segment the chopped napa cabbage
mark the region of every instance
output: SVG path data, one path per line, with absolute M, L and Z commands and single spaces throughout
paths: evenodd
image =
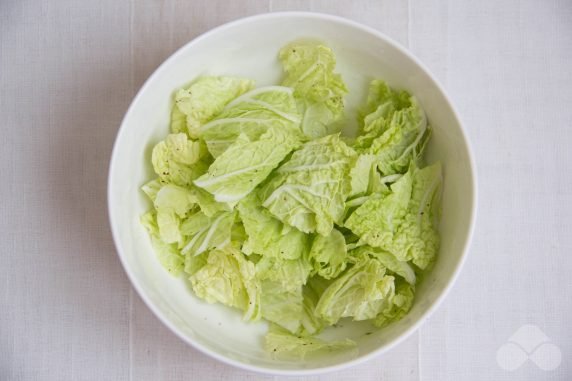
M 401 261 L 411 261 L 422 269 L 428 267 L 436 255 L 439 245 L 439 237 L 437 229 L 440 213 L 441 166 L 438 163 L 419 170 L 415 165 L 411 166 L 408 172 L 392 185 L 390 194 L 382 197 L 370 198 L 355 210 L 345 222 L 344 226 L 360 237 L 360 241 L 371 246 L 388 251 Z
M 269 332 L 265 337 L 265 349 L 275 357 L 279 358 L 297 360 L 303 360 L 309 356 L 343 350 L 355 350 L 356 344 L 353 340 L 349 339 L 330 341 L 326 341 L 316 337 L 303 337 L 292 334 L 278 327 L 272 326 Z
M 341 224 L 344 214 L 344 203 L 350 190 L 349 172 L 355 158 L 355 152 L 339 139 L 339 135 L 331 135 L 311 141 L 293 153 L 290 159 L 276 170 L 274 176 L 262 190 L 263 205 L 277 218 L 283 222 L 305 233 L 316 232 L 325 236 L 329 235 L 335 223 Z
M 206 142 L 207 147 L 212 156 L 218 157 L 242 135 L 246 135 L 250 141 L 255 141 L 269 129 L 273 127 L 289 132 L 293 135 L 302 138 L 300 127 L 301 119 L 291 88 L 280 86 L 270 86 L 255 89 L 246 93 L 230 102 L 218 116 L 201 127 L 199 133 L 202 140 Z
M 328 236 L 317 235 L 314 240 L 310 251 L 309 260 L 313 267 L 312 274 L 317 274 L 326 279 L 336 278 L 346 267 L 347 261 L 347 253 L 345 239 L 341 232 L 334 228 Z
M 280 52 L 279 57 L 286 75 L 282 84 L 294 88 L 294 95 L 302 112 L 302 129 L 305 135 L 313 139 L 339 132 L 341 131 L 344 112 L 344 96 L 348 91 L 346 86 L 340 74 L 334 72 L 335 66 L 335 57 L 331 48 L 315 43 L 307 42 L 305 43 L 293 43 L 284 47 Z
M 254 84 L 253 80 L 229 77 L 201 77 L 187 88 L 181 89 L 175 94 L 175 102 L 171 116 L 171 131 L 174 133 L 187 132 L 191 138 L 198 139 L 201 126 L 220 113 L 227 104 L 237 97 L 253 88 Z
M 350 317 L 354 320 L 361 320 L 374 319 L 390 300 L 395 290 L 394 277 L 385 274 L 386 268 L 376 259 L 365 258 L 358 262 L 329 285 L 321 296 L 316 307 L 316 314 L 331 325 L 337 323 L 340 318 Z
M 246 259 L 242 253 L 228 245 L 225 249 L 210 251 L 204 265 L 190 277 L 191 284 L 194 291 L 198 296 L 210 303 L 217 302 L 244 310 L 244 320 L 258 320 L 261 316 L 260 302 L 261 292 L 260 283 L 256 277 L 254 264 Z
M 385 175 L 405 172 L 411 161 L 417 161 L 420 157 L 430 136 L 431 130 L 428 126 L 426 116 L 415 97 L 411 96 L 405 91 L 397 92 L 391 89 L 385 82 L 377 80 L 372 82 L 368 99 L 368 103 L 364 110 L 365 115 L 363 119 L 362 134 L 357 138 L 355 146 L 358 152 L 377 156 L 377 164 L 381 172 Z
M 332 351 L 358 350 L 351 339 L 327 341 L 320 337 L 330 335 L 328 328 L 343 319 L 367 320 L 380 328 L 404 318 L 413 306 L 416 285 L 435 260 L 439 247 L 439 225 L 442 170 L 440 163 L 424 166 L 423 154 L 431 136 L 429 122 L 417 99 L 405 91 L 396 91 L 381 80 L 371 82 L 366 104 L 359 110 L 359 132 L 355 138 L 341 137 L 340 132 L 345 123 L 344 96 L 349 92 L 340 75 L 335 72 L 335 56 L 330 48 L 315 42 L 295 42 L 284 47 L 278 55 L 285 75 L 280 85 L 254 88 L 254 80 L 217 76 L 201 77 L 176 93 L 170 119 L 170 133 L 153 148 L 150 160 L 155 176 L 140 188 L 153 208 L 140 218 L 160 264 L 173 275 L 185 275 L 194 294 L 209 303 L 219 303 L 239 309 L 247 321 L 266 320 L 272 324 L 264 345 L 276 357 L 297 360 Z
M 253 193 L 238 203 L 237 207 L 240 219 L 242 220 L 247 238 L 242 247 L 243 252 L 248 255 L 253 253 L 269 257 L 288 259 L 296 259 L 304 255 L 309 251 L 311 242 L 310 237 L 297 229 L 286 226 L 279 220 L 273 217 L 266 209 L 261 206 L 261 201 L 256 193 Z
M 213 194 L 216 201 L 234 203 L 245 197 L 268 176 L 271 172 L 298 144 L 298 139 L 288 131 L 275 127 L 270 127 L 258 140 L 252 141 L 244 134 L 239 135 L 235 142 L 230 145 L 210 166 L 207 173 L 194 181 L 195 185 L 204 189 Z

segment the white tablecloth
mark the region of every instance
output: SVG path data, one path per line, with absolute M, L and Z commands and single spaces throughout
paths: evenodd
M 65 0 L 53 1 L 4 0 L 0 2 L 0 254 L 0 380 L 267 380 L 273 377 L 248 373 L 216 362 L 181 342 L 153 316 L 131 287 L 118 261 L 108 228 L 105 191 L 108 161 L 116 131 L 132 96 L 157 65 L 186 41 L 223 22 L 256 13 L 284 10 L 309 10 L 338 14 L 377 28 L 407 47 L 431 68 L 448 90 L 463 117 L 475 153 L 479 174 L 479 213 L 474 243 L 460 279 L 442 306 L 418 332 L 389 353 L 350 370 L 310 380 L 572 380 L 572 151 L 572 2 L 547 0 L 471 1 L 402 0 L 386 1 L 306 0 L 84 1 Z M 515 370 L 507 370 L 520 360 L 531 357 Z M 521 333 L 505 343 L 522 326 Z

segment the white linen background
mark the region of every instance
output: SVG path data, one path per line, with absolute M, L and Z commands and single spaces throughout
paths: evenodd
M 251 14 L 283 10 L 307 10 L 338 14 L 374 27 L 401 43 L 422 60 L 445 86 L 461 114 L 474 149 L 479 175 L 479 202 L 477 226 L 469 257 L 457 283 L 438 311 L 416 333 L 389 353 L 349 370 L 306 380 L 572 380 L 572 232 L 569 219 L 572 211 L 572 2 L 545 0 L 500 1 L 374 0 L 291 0 L 97 1 L 1 0 L 0 5 L 0 254 L 0 380 L 268 380 L 280 378 L 253 374 L 218 363 L 181 342 L 154 317 L 132 289 L 117 258 L 108 227 L 106 207 L 106 177 L 113 140 L 131 98 L 154 69 L 176 49 L 194 37 L 221 23 Z M 529 361 L 513 373 L 498 367 L 495 352 L 521 325 L 536 324 L 562 351 L 561 367 L 547 373 Z

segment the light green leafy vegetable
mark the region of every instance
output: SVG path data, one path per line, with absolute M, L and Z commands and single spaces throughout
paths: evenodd
M 430 136 L 430 130 L 427 125 L 427 120 L 424 112 L 419 105 L 417 100 L 404 91 L 397 92 L 389 88 L 385 82 L 376 80 L 372 82 L 368 99 L 368 103 L 364 110 L 365 115 L 363 120 L 362 135 L 357 138 L 356 145 L 359 152 L 376 155 L 378 168 L 385 175 L 403 173 L 408 167 L 410 162 L 418 160 Z
M 310 265 L 304 256 L 292 260 L 275 257 L 263 256 L 256 265 L 256 273 L 262 284 L 262 316 L 266 319 L 277 324 L 294 333 L 300 329 L 304 315 L 303 297 L 302 288 L 306 282 L 311 269 Z
M 405 282 L 396 281 L 396 287 L 395 292 L 384 306 L 374 321 L 374 324 L 379 327 L 385 326 L 392 322 L 399 320 L 408 313 L 412 306 L 414 298 L 413 286 Z
M 412 193 L 408 207 L 408 211 L 396 234 L 395 243 L 397 248 L 392 251 L 404 254 L 397 257 L 402 260 L 410 260 L 421 269 L 425 269 L 433 262 L 438 250 L 440 241 L 438 231 L 438 227 L 441 211 L 440 207 L 442 176 L 442 170 L 440 162 L 421 169 L 412 166 L 413 178 Z
M 338 230 L 333 228 L 328 236 L 317 235 L 314 240 L 310 251 L 309 258 L 313 268 L 312 274 L 317 274 L 326 279 L 331 279 L 336 277 L 346 268 L 347 258 L 347 253 L 344 236 Z
M 262 318 L 279 325 L 290 332 L 295 334 L 300 329 L 304 311 L 303 302 L 303 296 L 301 287 L 287 289 L 279 282 L 264 279 L 261 283 L 262 294 L 261 292 L 261 302 Z
M 184 272 L 192 276 L 203 267 L 207 264 L 208 255 L 204 254 L 205 255 L 193 255 L 189 252 L 184 258 Z
M 375 183 L 379 175 L 377 172 L 377 157 L 372 154 L 362 154 L 364 155 L 359 155 L 354 165 L 350 170 L 351 186 L 351 190 L 349 196 L 351 198 L 363 196 L 367 194 L 369 189 L 375 185 L 371 183 Z
M 350 317 L 354 320 L 361 320 L 374 319 L 389 301 L 394 293 L 394 276 L 385 275 L 385 268 L 375 259 L 365 258 L 357 263 L 333 282 L 329 286 L 321 296 L 316 308 L 316 314 L 331 325 L 337 323 L 340 318 Z
M 344 226 L 360 237 L 360 241 L 376 247 L 391 251 L 392 246 L 397 229 L 403 223 L 408 207 L 412 189 L 412 173 L 410 171 L 391 186 L 391 193 L 385 196 L 371 197 L 355 210 L 345 222 Z M 392 253 L 400 257 L 397 253 Z
M 187 132 L 191 138 L 198 138 L 200 127 L 221 112 L 228 103 L 238 96 L 250 90 L 254 87 L 254 82 L 247 79 L 228 77 L 201 77 L 189 87 L 185 89 L 180 89 L 175 96 L 175 103 L 171 117 L 171 129 L 173 133 Z
M 279 328 L 272 326 L 265 339 L 265 349 L 277 358 L 292 359 L 304 359 L 309 355 L 314 355 L 336 351 L 352 349 L 356 347 L 356 343 L 349 339 L 333 341 L 327 341 L 313 337 L 299 337 Z
M 220 249 L 227 245 L 231 242 L 231 235 L 232 229 L 235 219 L 235 212 L 222 212 L 212 217 L 208 217 L 200 211 L 191 216 L 181 224 L 181 233 L 187 237 L 187 241 L 182 249 L 182 254 L 198 255 L 211 249 Z
M 185 134 L 169 134 L 166 139 L 155 146 L 152 152 L 152 163 L 155 172 L 164 183 L 172 183 L 177 185 L 186 186 L 190 185 L 194 179 L 206 172 L 208 165 L 200 159 L 207 154 L 201 142 L 188 139 Z
M 171 121 L 170 125 L 171 133 L 175 134 L 184 133 L 188 132 L 187 125 L 187 117 L 179 108 L 175 103 L 172 108 L 171 115 Z
M 258 277 L 262 280 L 270 280 L 280 283 L 281 288 L 288 291 L 297 290 L 306 283 L 311 270 L 311 266 L 306 258 L 302 257 L 302 256 L 297 259 L 286 259 L 274 257 L 263 256 L 257 263 L 256 266 Z
M 231 101 L 218 116 L 200 128 L 200 138 L 205 141 L 210 153 L 215 157 L 220 156 L 229 146 L 233 144 L 240 135 L 246 135 L 250 141 L 257 141 L 271 126 L 289 132 L 295 136 L 302 137 L 300 129 L 301 117 L 297 108 L 292 89 L 287 87 L 277 86 L 270 86 L 255 89 Z
M 243 254 L 228 245 L 225 249 L 209 251 L 206 264 L 190 277 L 191 284 L 196 294 L 210 303 L 218 302 L 244 310 L 244 320 L 256 320 L 261 317 L 260 302 L 261 290 L 259 281 L 256 277 L 254 264 L 244 258 Z
M 338 135 L 330 135 L 323 138 L 317 139 L 305 144 L 302 148 L 294 152 L 290 160 L 276 170 L 275 175 L 262 190 L 263 205 L 277 218 L 286 224 L 292 226 L 305 233 L 316 232 L 325 236 L 330 234 L 334 223 L 341 223 L 344 213 L 344 203 L 350 190 L 349 172 L 355 158 L 355 154 L 353 150 L 340 140 Z
M 163 185 L 163 182 L 159 179 L 161 178 L 157 178 L 153 180 L 152 180 L 145 184 L 141 187 L 142 191 L 147 195 L 152 202 L 154 202 L 157 194 Z
M 159 236 L 165 243 L 175 243 L 182 244 L 183 236 L 181 229 L 181 223 L 196 206 L 199 206 L 202 214 L 210 217 L 222 211 L 230 211 L 229 207 L 226 204 L 216 203 L 210 194 L 204 194 L 203 191 L 197 188 L 189 188 L 167 183 L 164 185 L 162 180 L 156 179 L 142 186 L 143 190 L 153 202 L 156 212 L 156 222 L 158 226 Z
M 294 88 L 294 95 L 303 114 L 302 129 L 305 135 L 313 139 L 339 132 L 342 126 L 341 122 L 344 112 L 343 96 L 348 92 L 340 74 L 334 72 L 335 66 L 335 58 L 332 50 L 324 45 L 306 42 L 307 43 L 293 43 L 283 48 L 279 55 L 286 76 L 282 85 Z
M 413 306 L 416 285 L 435 260 L 439 247 L 439 225 L 442 172 L 440 163 L 424 166 L 423 154 L 432 133 L 426 115 L 415 97 L 404 91 L 396 91 L 379 79 L 371 83 L 366 104 L 359 111 L 359 132 L 355 138 L 340 136 L 345 123 L 344 96 L 348 91 L 340 74 L 335 72 L 335 58 L 332 49 L 318 43 L 296 41 L 278 52 L 285 76 L 281 85 L 255 88 L 251 79 L 214 76 L 197 78 L 191 85 L 177 91 L 170 118 L 170 133 L 153 148 L 151 158 L 154 176 L 141 188 L 153 207 L 140 218 L 160 264 L 173 275 L 184 274 L 195 295 L 209 303 L 219 303 L 239 309 L 247 321 L 266 320 L 272 324 L 264 345 L 277 358 L 298 359 L 334 351 L 357 350 L 352 339 L 328 341 L 320 337 L 330 335 L 329 327 L 343 319 L 370 320 L 376 327 L 383 327 L 404 317 Z
M 404 278 L 409 284 L 414 285 L 416 281 L 416 277 L 414 269 L 408 262 L 399 260 L 392 254 L 386 251 L 368 246 L 361 246 L 350 252 L 350 254 L 357 262 L 361 259 L 363 255 L 368 255 L 376 259 L 390 271 Z
M 303 292 L 303 299 L 302 306 L 303 308 L 301 320 L 301 326 L 297 333 L 301 336 L 309 336 L 317 334 L 324 328 L 325 324 L 322 320 L 315 315 L 315 309 L 319 296 L 319 295 L 311 293 L 313 291 L 306 291 L 309 289 L 304 287 Z
M 248 238 L 242 222 L 239 218 L 235 218 L 235 222 L 231 230 L 231 243 L 238 245 L 239 248 L 244 245 L 244 243 Z
M 154 205 L 157 212 L 157 222 L 161 239 L 166 243 L 181 243 L 183 238 L 180 229 L 181 219 L 185 217 L 188 212 L 192 209 L 195 203 L 195 199 L 193 193 L 187 189 L 176 185 L 168 184 L 162 187 L 157 193 L 155 198 Z
M 157 211 L 168 209 L 173 211 L 178 217 L 184 217 L 186 214 L 193 206 L 196 202 L 196 198 L 193 192 L 186 188 L 171 184 L 167 184 L 160 188 L 157 193 L 154 201 L 154 205 Z
M 189 200 L 198 205 L 203 213 L 210 217 L 221 211 L 231 211 L 230 206 L 226 203 L 222 203 L 216 202 L 211 194 L 199 188 L 192 185 L 184 187 L 180 187 L 174 184 L 169 183 L 159 178 L 157 178 L 142 186 L 142 190 L 150 199 L 154 203 L 159 192 L 163 187 L 174 188 L 172 187 L 179 188 L 180 192 L 184 192 L 186 200 L 182 203 L 187 204 Z
M 303 310 L 300 329 L 295 333 L 299 336 L 311 336 L 320 333 L 328 324 L 316 314 L 316 307 L 319 301 L 320 297 L 328 286 L 330 281 L 320 277 L 321 276 L 314 276 L 309 278 L 306 284 L 303 288 Z
M 214 199 L 213 195 L 202 189 L 195 186 L 191 186 L 190 188 L 192 191 L 196 200 L 195 202 L 197 203 L 201 210 L 206 216 L 211 217 L 219 212 L 224 211 L 231 211 L 232 209 L 228 203 L 219 203 Z
M 207 173 L 194 181 L 194 184 L 213 194 L 216 201 L 233 203 L 238 201 L 247 195 L 268 176 L 273 169 L 298 145 L 298 140 L 290 131 L 275 127 L 271 127 L 256 140 L 251 142 L 247 135 L 241 134 L 211 165 Z
M 150 236 L 152 245 L 159 261 L 163 267 L 173 275 L 178 275 L 183 268 L 184 258 L 178 250 L 176 245 L 166 243 L 161 240 L 158 226 L 156 220 L 156 213 L 152 211 L 144 214 L 141 218 L 141 223 L 147 230 Z
M 270 257 L 289 259 L 296 259 L 304 255 L 309 250 L 310 242 L 310 237 L 298 230 L 289 226 L 285 226 L 282 222 L 272 216 L 266 209 L 261 206 L 261 202 L 256 193 L 253 193 L 238 203 L 237 208 L 245 230 L 247 237 L 242 247 L 242 251 L 248 255 L 253 253 Z
M 440 163 L 423 169 L 419 169 L 412 165 L 407 173 L 391 186 L 391 194 L 381 197 L 371 198 L 355 210 L 343 225 L 360 237 L 360 241 L 369 245 L 389 252 L 402 262 L 412 260 L 414 264 L 423 269 L 430 265 L 436 254 L 439 244 L 439 237 L 437 229 L 440 212 L 439 205 L 442 176 Z

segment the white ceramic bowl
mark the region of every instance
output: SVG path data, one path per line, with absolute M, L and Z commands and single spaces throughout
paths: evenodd
M 321 14 L 296 12 L 264 14 L 235 21 L 213 29 L 184 46 L 163 63 L 146 82 L 134 99 L 123 121 L 114 146 L 109 173 L 108 198 L 111 227 L 120 259 L 134 287 L 152 311 L 179 337 L 199 350 L 221 361 L 249 370 L 282 375 L 306 375 L 341 369 L 362 362 L 390 349 L 417 329 L 448 292 L 461 268 L 471 236 L 476 213 L 476 190 L 475 171 L 468 143 L 459 118 L 445 92 L 430 73 L 413 56 L 379 32 L 346 19 Z M 172 93 L 178 88 L 201 75 L 232 75 L 254 78 L 259 86 L 279 83 L 282 71 L 277 59 L 278 49 L 290 41 L 300 38 L 320 39 L 335 51 L 339 69 L 350 90 L 346 106 L 350 110 L 363 101 L 370 79 L 383 78 L 395 87 L 406 89 L 415 95 L 423 106 L 434 129 L 428 152 L 429 162 L 440 160 L 444 166 L 443 213 L 441 227 L 442 245 L 436 265 L 417 290 L 415 303 L 409 314 L 400 321 L 370 335 L 364 333 L 371 330 L 367 323 L 348 322 L 325 333 L 331 337 L 349 337 L 358 342 L 358 352 L 326 356 L 305 362 L 287 362 L 275 360 L 263 350 L 262 341 L 267 327 L 264 323 L 252 324 L 242 322 L 240 313 L 220 305 L 210 305 L 195 297 L 182 279 L 173 278 L 158 263 L 138 217 L 151 207 L 139 187 L 153 177 L 149 154 L 153 146 L 167 134 Z

